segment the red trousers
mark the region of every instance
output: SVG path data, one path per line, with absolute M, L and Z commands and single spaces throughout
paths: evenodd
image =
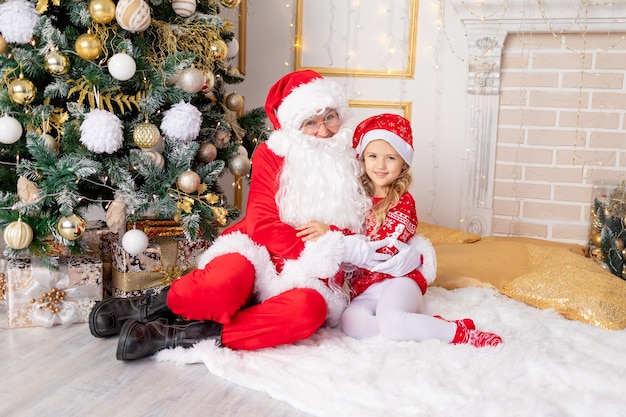
M 172 283 L 168 294 L 167 305 L 176 314 L 188 320 L 212 320 L 223 324 L 222 345 L 234 349 L 251 350 L 292 343 L 312 336 L 326 319 L 327 307 L 325 300 L 317 291 L 306 288 L 295 288 L 270 298 L 259 304 L 248 306 L 253 296 L 255 277 L 255 271 L 251 262 L 241 254 L 233 253 L 216 257 L 202 269 L 196 269 Z

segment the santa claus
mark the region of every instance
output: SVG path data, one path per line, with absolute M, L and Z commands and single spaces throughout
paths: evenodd
M 199 257 L 197 268 L 172 283 L 169 290 L 156 296 L 105 300 L 94 308 L 90 317 L 90 330 L 94 336 L 103 337 L 120 333 L 116 357 L 121 360 L 137 359 L 168 347 L 189 346 L 200 340 L 211 339 L 224 346 L 235 349 L 251 350 L 291 343 L 311 336 L 324 323 L 337 324 L 349 300 L 341 289 L 343 266 L 371 267 L 385 261 L 389 273 L 404 273 L 419 267 L 420 257 L 414 248 L 408 247 L 392 258 L 377 252 L 387 241 L 369 242 L 361 233 L 370 202 L 358 179 L 362 169 L 352 147 L 352 131 L 347 123 L 348 105 L 341 87 L 333 81 L 322 77 L 314 71 L 306 70 L 287 74 L 271 87 L 264 107 L 274 128 L 268 140 L 257 147 L 252 158 L 253 170 L 245 217 L 224 231 L 208 250 Z M 334 226 L 333 230 L 316 240 L 304 242 L 297 234 L 297 228 L 312 220 L 317 220 Z

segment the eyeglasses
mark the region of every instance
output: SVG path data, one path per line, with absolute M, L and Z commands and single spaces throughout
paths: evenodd
M 340 123 L 340 118 L 339 114 L 335 111 L 330 111 L 324 115 L 324 120 L 320 122 L 313 118 L 305 120 L 302 124 L 301 129 L 305 134 L 309 135 L 313 135 L 317 134 L 322 124 L 324 124 L 328 130 L 333 129 L 338 127 Z

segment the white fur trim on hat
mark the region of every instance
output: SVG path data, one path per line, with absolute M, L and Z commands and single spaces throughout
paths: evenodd
M 324 78 L 318 78 L 306 84 L 303 84 L 292 90 L 290 94 L 285 97 L 277 110 L 276 115 L 282 130 L 287 130 L 300 129 L 302 124 L 305 120 L 314 116 L 325 109 L 335 108 L 342 120 L 346 118 L 348 114 L 348 104 L 343 91 L 339 84 L 332 80 Z
M 375 129 L 369 131 L 363 135 L 356 149 L 358 155 L 361 156 L 369 143 L 374 140 L 382 139 L 389 143 L 398 153 L 407 164 L 407 165 L 411 166 L 413 159 L 413 148 L 402 138 L 396 134 L 390 131 L 382 129 Z

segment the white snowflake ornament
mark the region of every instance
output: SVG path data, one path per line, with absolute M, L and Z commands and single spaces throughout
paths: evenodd
M 18 43 L 22 44 L 27 43 L 32 39 L 39 16 L 36 10 L 33 2 L 26 0 L 10 0 L 0 4 L 0 31 L 6 42 L 13 43 Z
M 81 136 L 80 141 L 87 149 L 95 153 L 114 153 L 123 145 L 123 127 L 121 122 L 118 117 L 109 111 L 97 109 L 93 109 L 86 116 L 80 127 Z
M 196 107 L 191 104 L 182 101 L 177 104 L 173 105 L 170 109 L 165 112 L 160 126 L 161 132 L 170 138 L 179 141 L 183 143 L 187 143 L 193 140 L 199 135 L 202 121 L 202 117 L 201 113 Z

